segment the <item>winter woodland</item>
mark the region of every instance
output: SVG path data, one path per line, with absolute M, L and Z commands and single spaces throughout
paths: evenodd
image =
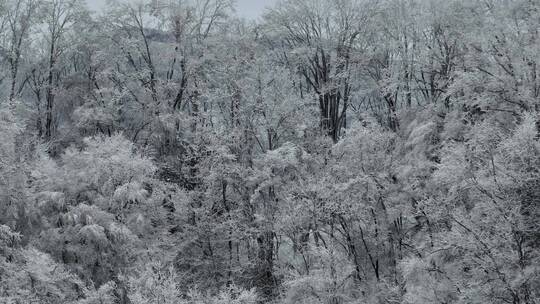
M 90 11 L 85 0 L 0 0 L 0 303 L 5 304 L 303 304 L 540 304 L 540 0 L 280 0 L 256 19 L 240 18 L 233 0 L 112 0 L 100 11 Z

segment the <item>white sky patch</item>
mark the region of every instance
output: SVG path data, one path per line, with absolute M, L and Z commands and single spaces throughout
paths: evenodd
M 255 19 L 261 16 L 264 12 L 265 8 L 270 7 L 278 1 L 276 0 L 236 0 L 237 6 L 237 14 L 242 17 L 250 19 Z

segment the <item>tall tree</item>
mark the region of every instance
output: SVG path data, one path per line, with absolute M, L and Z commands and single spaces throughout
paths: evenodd
M 85 3 L 81 0 L 51 0 L 44 3 L 45 16 L 44 18 L 46 29 L 44 33 L 44 38 L 47 43 L 47 69 L 45 97 L 46 104 L 45 111 L 45 130 L 44 135 L 47 140 L 52 139 L 54 128 L 54 111 L 56 88 L 58 88 L 62 75 L 60 71 L 62 67 L 58 66 L 60 57 L 63 55 L 68 47 L 68 42 L 64 40 L 67 31 L 86 14 L 89 14 L 85 10 Z
M 23 90 L 27 80 L 24 81 L 17 87 L 22 54 L 25 48 L 26 39 L 28 39 L 32 27 L 37 20 L 37 12 L 39 8 L 39 2 L 32 0 L 17 0 L 8 2 L 7 13 L 7 23 L 8 23 L 6 36 L 7 44 L 4 49 L 8 52 L 6 54 L 9 65 L 11 81 L 9 91 L 9 102 L 12 103 L 16 97 Z
M 320 112 L 320 127 L 336 143 L 342 134 L 342 129 L 347 126 L 347 111 L 349 107 L 352 87 L 352 70 L 357 54 L 362 52 L 364 44 L 365 25 L 369 22 L 372 9 L 369 2 L 344 0 L 340 1 L 317 1 L 292 0 L 281 2 L 266 15 L 268 39 L 271 47 L 279 54 L 281 61 L 303 76 L 304 80 L 298 84 L 301 95 L 314 96 Z

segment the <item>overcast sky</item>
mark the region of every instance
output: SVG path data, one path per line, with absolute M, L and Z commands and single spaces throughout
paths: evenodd
M 236 0 L 237 6 L 237 12 L 239 16 L 245 17 L 251 19 L 255 19 L 261 16 L 264 11 L 264 7 L 270 6 L 278 0 Z M 88 3 L 90 8 L 94 10 L 98 10 L 104 6 L 106 0 L 86 0 Z
M 241 16 L 249 18 L 254 19 L 260 16 L 264 12 L 264 8 L 271 5 L 278 0 L 237 0 L 237 13 Z

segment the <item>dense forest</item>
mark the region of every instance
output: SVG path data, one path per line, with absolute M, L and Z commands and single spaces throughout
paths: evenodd
M 111 1 L 99 12 L 90 11 L 85 0 L 0 0 L 0 304 L 253 304 L 257 303 L 366 304 L 540 303 L 540 0 L 282 0 L 267 9 L 257 21 L 239 17 L 233 0 L 179 0 Z

